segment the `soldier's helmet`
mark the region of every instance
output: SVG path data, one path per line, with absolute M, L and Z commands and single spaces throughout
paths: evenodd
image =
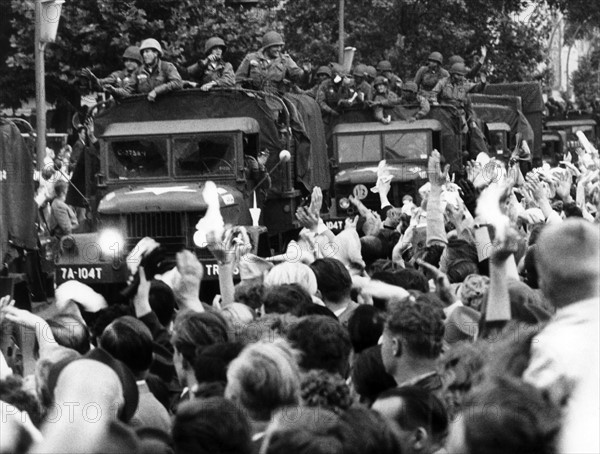
M 374 79 L 373 83 L 373 87 L 377 87 L 379 85 L 385 85 L 387 88 L 388 84 L 388 79 L 382 76 L 378 76 Z
M 413 92 L 411 93 L 416 93 L 418 92 L 418 88 L 416 83 L 412 81 L 410 81 L 405 83 L 404 83 L 402 87 L 402 91 Z
M 341 76 L 345 75 L 345 71 L 342 65 L 336 62 L 332 62 L 330 65 L 332 72 L 332 74 Z
M 450 69 L 450 74 L 456 74 L 463 75 L 463 76 L 467 74 L 467 70 L 464 64 L 465 63 L 454 63 Z
M 366 73 L 367 73 L 367 69 L 366 65 L 362 64 L 357 64 L 354 68 L 353 72 L 353 76 L 358 77 L 365 77 Z
M 450 57 L 448 61 L 448 65 L 451 67 L 456 63 L 464 63 L 464 60 L 462 56 L 458 55 L 454 55 Z
M 386 60 L 381 60 L 377 65 L 376 69 L 380 72 L 388 71 L 392 71 L 392 66 L 390 61 Z
M 138 62 L 139 64 L 143 64 L 142 63 L 140 48 L 136 46 L 130 46 L 125 49 L 125 50 L 122 57 L 124 60 L 134 60 Z
M 366 68 L 366 72 L 368 77 L 372 79 L 374 79 L 377 75 L 377 71 L 375 67 L 368 65 Z
M 331 68 L 330 68 L 327 66 L 322 66 L 320 67 L 319 67 L 316 73 L 317 76 L 322 74 L 325 75 L 326 75 L 331 78 L 332 77 L 332 73 Z
M 211 37 L 206 41 L 204 49 L 204 53 L 207 55 L 211 52 L 213 48 L 217 47 L 221 47 L 223 50 L 223 52 L 225 52 L 227 47 L 226 46 L 225 42 L 221 38 L 217 37 Z
M 275 46 L 278 45 L 283 46 L 284 42 L 282 36 L 278 33 L 274 31 L 270 31 L 266 33 L 265 34 L 262 39 L 262 48 L 265 49 L 269 47 Z
M 436 51 L 437 52 L 433 52 L 428 56 L 428 60 L 431 61 L 433 61 L 439 63 L 441 66 L 443 63 L 443 57 L 441 53 Z
M 151 38 L 147 39 L 146 39 L 141 43 L 140 48 L 140 54 L 142 54 L 144 50 L 148 49 L 152 49 L 157 51 L 159 55 L 159 57 L 162 57 L 163 53 L 162 48 L 160 44 L 156 39 Z

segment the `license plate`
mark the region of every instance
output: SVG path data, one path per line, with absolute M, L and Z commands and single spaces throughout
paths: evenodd
M 61 281 L 71 280 L 86 280 L 97 281 L 102 279 L 102 267 L 93 267 L 81 266 L 79 267 L 59 267 L 58 272 L 59 270 Z

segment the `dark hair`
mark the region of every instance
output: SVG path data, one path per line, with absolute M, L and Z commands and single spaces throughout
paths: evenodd
M 368 275 L 372 275 L 378 272 L 394 272 L 403 269 L 401 265 L 389 259 L 378 259 L 371 264 L 367 270 Z
M 251 284 L 243 281 L 235 286 L 234 295 L 234 300 L 246 305 L 256 311 L 258 311 L 262 304 L 264 291 L 265 289 L 262 283 L 255 283 Z
M 197 347 L 221 343 L 229 341 L 228 328 L 226 320 L 220 315 L 214 312 L 210 312 L 206 311 L 201 313 L 190 310 L 185 310 L 178 313 L 175 319 L 171 343 L 183 356 L 186 361 L 191 365 L 194 360 Z
M 227 343 L 219 343 L 211 345 L 198 347 L 196 351 L 195 358 L 192 364 L 195 377 L 198 383 L 213 382 L 218 381 L 223 382 L 227 382 L 226 374 L 227 368 L 230 362 L 237 357 L 244 347 L 239 343 Z
M 423 251 L 422 260 L 436 267 L 439 267 L 440 259 L 445 247 L 439 244 L 433 244 L 435 245 L 426 246 Z
M 108 325 L 121 316 L 134 315 L 133 311 L 129 306 L 121 304 L 112 304 L 107 307 L 102 309 L 96 313 L 92 323 L 88 323 L 92 337 L 92 343 L 96 345 L 99 338 L 102 334 L 104 330 Z
M 265 290 L 263 297 L 263 302 L 265 313 L 276 313 L 298 315 L 304 310 L 305 306 L 313 303 L 310 294 L 299 284 L 294 283 L 292 284 L 283 284 L 270 287 Z
M 0 401 L 4 402 L 14 407 L 21 412 L 27 412 L 31 419 L 31 421 L 36 427 L 40 427 L 42 421 L 42 417 L 38 401 L 32 393 L 28 392 L 23 389 L 23 379 L 17 375 L 8 375 L 5 379 L 0 381 Z
M 413 355 L 425 358 L 434 359 L 438 357 L 442 351 L 444 335 L 444 319 L 443 304 L 431 295 L 412 295 L 404 300 L 390 303 L 389 314 L 386 324 L 387 329 L 394 335 L 401 336 L 404 340 L 409 351 Z
M 449 264 L 459 259 L 466 259 L 470 260 L 475 263 L 478 263 L 478 258 L 476 246 L 472 243 L 463 239 L 455 238 L 449 239 L 446 247 L 447 259 L 447 263 Z
M 465 443 L 469 452 L 475 452 L 479 454 L 493 454 L 504 452 L 543 454 L 555 452 L 554 444 L 561 427 L 561 410 L 545 399 L 542 392 L 533 386 L 513 377 L 498 377 L 494 380 L 487 382 L 467 396 L 463 406 L 462 414 L 464 419 L 465 435 Z
M 387 258 L 387 254 L 382 241 L 379 237 L 371 236 L 365 236 L 360 238 L 361 246 L 361 254 L 367 268 L 374 262 L 379 259 L 383 259 Z
M 144 378 L 152 395 L 168 410 L 171 408 L 171 397 L 169 388 L 166 382 L 159 377 L 160 376 L 150 373 Z
M 427 278 L 422 272 L 411 268 L 407 268 L 392 272 L 380 272 L 373 274 L 372 279 L 377 280 L 409 290 L 417 290 L 426 294 L 429 290 L 429 286 Z
M 390 422 L 377 412 L 363 407 L 353 407 L 342 414 L 340 422 L 338 426 L 339 436 L 344 446 L 344 454 L 396 454 L 401 453 L 401 447 L 399 439 L 392 427 Z
M 313 369 L 323 369 L 333 373 L 338 373 L 345 377 L 348 369 L 348 362 L 351 346 L 347 332 L 340 323 L 326 316 L 305 316 L 289 330 L 287 337 L 294 347 L 300 350 L 303 354 L 299 363 L 300 367 L 306 370 Z
M 369 347 L 376 345 L 379 339 L 382 334 L 385 320 L 384 312 L 372 306 L 368 305 L 359 305 L 353 312 L 348 321 L 348 329 L 350 340 L 354 353 L 359 353 Z
M 566 218 L 573 217 L 581 217 L 582 219 L 583 215 L 582 210 L 578 207 L 576 203 L 572 202 L 574 203 L 568 203 L 563 205 L 563 210 Z
M 352 370 L 352 381 L 354 386 L 362 401 L 372 402 L 381 393 L 386 390 L 396 386 L 396 382 L 394 378 L 386 372 L 382 358 L 381 349 L 381 345 L 375 345 L 364 350 L 355 358 Z
M 174 420 L 172 435 L 176 454 L 203 453 L 209 454 L 222 453 L 251 454 L 251 444 L 251 434 L 250 425 L 244 413 L 232 402 L 222 397 L 212 397 L 210 398 L 193 400 L 180 405 Z
M 348 271 L 342 262 L 333 258 L 316 259 L 310 266 L 316 276 L 318 289 L 321 293 L 324 300 L 336 303 L 342 302 L 345 299 L 349 298 L 352 286 L 352 280 Z
M 139 320 L 131 316 L 124 316 L 117 319 L 112 323 L 106 327 L 100 339 L 100 346 L 115 358 L 123 362 L 137 376 L 141 373 L 148 370 L 152 364 L 153 352 L 153 341 L 152 334 L 148 328 Z
M 448 263 L 447 275 L 450 283 L 460 283 L 464 281 L 466 277 L 472 274 L 478 274 L 479 270 L 477 263 L 469 259 L 458 259 Z
M 90 335 L 86 325 L 70 314 L 58 314 L 47 320 L 57 344 L 74 350 L 81 354 L 87 353 L 90 349 Z
M 175 310 L 177 306 L 175 296 L 172 289 L 164 282 L 157 280 L 152 280 L 151 282 L 149 296 L 149 302 L 152 310 L 156 315 L 161 325 L 165 327 L 172 321 L 175 314 Z
M 421 427 L 425 428 L 430 436 L 437 442 L 441 442 L 447 434 L 448 430 L 449 421 L 445 406 L 441 400 L 434 394 L 427 390 L 417 386 L 402 386 L 404 387 L 395 388 L 388 390 L 378 396 L 377 400 L 389 398 L 400 398 L 403 402 L 397 408 L 394 420 L 403 430 L 411 431 Z
M 349 388 L 345 381 L 340 375 L 331 373 L 321 370 L 312 370 L 303 375 L 301 382 L 301 396 L 303 404 L 309 407 L 315 407 L 324 408 L 338 414 L 349 408 L 353 403 Z

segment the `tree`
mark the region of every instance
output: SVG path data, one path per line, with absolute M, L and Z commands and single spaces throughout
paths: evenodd
M 586 103 L 592 103 L 598 100 L 600 96 L 600 46 L 587 56 L 580 58 L 577 70 L 573 72 L 572 78 L 572 82 L 574 93 L 577 99 Z

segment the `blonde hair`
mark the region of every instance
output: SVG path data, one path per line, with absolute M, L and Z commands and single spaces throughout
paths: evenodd
M 267 275 L 264 281 L 265 286 L 272 286 L 284 284 L 291 284 L 295 283 L 303 287 L 311 296 L 316 294 L 318 288 L 315 274 L 309 266 L 303 263 L 297 262 L 284 262 L 273 267 Z
M 284 339 L 278 338 L 271 342 L 263 341 L 248 345 L 235 360 L 231 362 L 227 374 L 227 386 L 224 395 L 243 406 L 248 412 L 252 419 L 263 421 L 269 420 L 273 412 L 282 407 L 296 405 L 300 402 L 300 378 L 298 365 L 296 359 L 296 353 Z

